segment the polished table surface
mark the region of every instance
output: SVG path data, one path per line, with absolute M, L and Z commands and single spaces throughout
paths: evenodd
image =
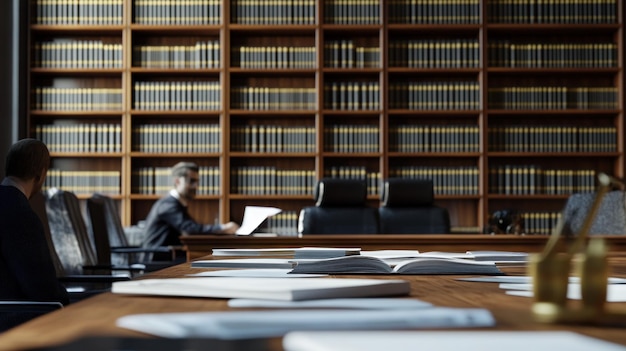
M 301 247 L 307 246 L 330 247 L 359 247 L 364 250 L 391 249 L 420 250 L 420 252 L 435 251 L 464 252 L 468 250 L 494 250 L 532 252 L 540 252 L 544 247 L 549 236 L 541 235 L 527 235 L 447 234 L 394 235 L 388 234 L 366 235 L 338 235 L 305 235 L 301 237 L 288 237 L 284 236 L 274 237 L 239 236 L 229 235 L 189 235 L 180 237 L 183 246 L 187 253 L 187 259 L 191 260 L 211 254 L 213 248 Z M 622 236 L 604 236 L 612 251 L 626 252 L 626 235 Z
M 115 322 L 117 318 L 128 314 L 161 312 L 216 311 L 229 310 L 226 299 L 160 297 L 126 296 L 109 293 L 104 293 L 48 314 L 17 327 L 0 335 L 0 350 L 21 350 L 61 344 L 87 336 L 146 337 L 139 333 L 116 327 Z M 626 345 L 626 333 L 623 325 L 619 327 L 572 325 L 548 325 L 535 322 L 530 312 L 532 299 L 507 295 L 494 283 L 463 282 L 455 280 L 458 276 L 373 276 L 381 279 L 396 278 L 400 277 L 411 282 L 412 288 L 410 297 L 421 299 L 439 306 L 464 307 L 483 307 L 489 309 L 498 321 L 494 330 L 570 330 Z M 145 277 L 180 277 L 191 272 L 197 272 L 201 269 L 191 268 L 189 262 L 144 276 Z M 611 257 L 611 276 L 626 277 L 626 256 L 615 256 Z M 502 270 L 511 275 L 523 275 L 526 270 L 522 267 L 502 267 Z M 271 350 L 281 350 L 279 338 L 270 340 Z M 610 303 L 612 307 L 626 308 L 626 303 Z

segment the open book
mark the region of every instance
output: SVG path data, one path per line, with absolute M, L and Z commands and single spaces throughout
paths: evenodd
M 220 298 L 250 298 L 293 301 L 347 297 L 363 297 L 407 295 L 410 291 L 410 284 L 403 280 L 313 278 L 295 278 L 289 279 L 275 278 L 211 277 L 204 278 L 144 279 L 112 283 L 112 292 L 122 294 L 199 297 Z
M 399 261 L 382 259 L 377 257 L 359 255 L 315 260 L 296 260 L 297 264 L 292 271 L 292 273 L 349 274 L 467 274 L 498 275 L 502 273 L 497 266 L 493 262 L 451 258 L 438 258 L 434 257 L 414 258 Z

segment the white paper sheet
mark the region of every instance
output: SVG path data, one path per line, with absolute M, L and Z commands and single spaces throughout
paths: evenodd
M 351 309 L 405 309 L 428 308 L 434 306 L 430 303 L 416 299 L 384 298 L 343 298 L 339 299 L 310 300 L 306 301 L 277 301 L 254 299 L 229 299 L 228 306 L 234 308 L 328 308 Z
M 246 206 L 244 212 L 244 216 L 240 227 L 235 234 L 240 235 L 250 235 L 263 221 L 269 217 L 277 214 L 283 211 L 278 208 L 273 207 L 251 206 Z
M 540 350 L 595 351 L 624 351 L 626 347 L 571 332 L 561 331 L 474 331 L 470 332 L 460 331 L 358 331 L 304 332 L 298 331 L 289 333 L 283 338 L 283 348 L 287 351 L 344 351 L 348 350 L 371 351 L 389 350 L 398 351 L 433 350 L 441 351 L 478 350 L 498 350 L 517 351 Z
M 533 297 L 532 284 L 500 284 L 499 287 L 507 292 L 505 293 L 516 296 Z M 626 302 L 626 284 L 609 284 L 607 287 L 607 302 Z M 582 299 L 580 291 L 580 284 L 570 283 L 568 286 L 567 298 L 575 300 L 580 300 Z
M 223 270 L 207 271 L 194 274 L 190 274 L 187 276 L 198 277 L 245 277 L 268 278 L 308 278 L 328 276 L 327 274 L 290 274 L 292 269 L 269 268 L 267 269 L 233 269 Z
M 164 313 L 129 315 L 117 319 L 117 326 L 161 337 L 180 338 L 209 337 L 223 339 L 237 339 L 271 337 L 277 337 L 296 330 L 386 330 L 418 328 L 490 327 L 495 325 L 495 320 L 489 311 L 485 309 L 432 307 L 433 308 L 392 310 L 354 310 L 350 311 L 329 309 L 323 310 L 305 310 L 301 309 L 287 310 L 212 312 Z

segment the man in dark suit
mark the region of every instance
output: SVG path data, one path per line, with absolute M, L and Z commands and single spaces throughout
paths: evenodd
M 30 206 L 28 199 L 42 188 L 50 162 L 49 152 L 45 144 L 35 139 L 23 139 L 14 144 L 9 150 L 6 160 L 6 176 L 0 184 L 0 300 L 54 301 L 69 304 L 68 293 L 58 281 L 46 239 L 42 222 Z M 0 331 L 33 317 L 21 314 L 18 316 L 0 315 Z
M 233 222 L 222 224 L 204 224 L 196 222 L 190 215 L 187 209 L 188 203 L 195 197 L 199 181 L 199 167 L 195 163 L 187 162 L 181 162 L 172 167 L 172 174 L 174 186 L 167 195 L 158 200 L 152 207 L 146 219 L 146 238 L 142 247 L 152 249 L 164 246 L 175 246 L 182 245 L 178 236 L 189 234 L 234 234 L 240 226 Z M 168 257 L 164 255 L 155 254 L 153 258 L 162 260 Z M 147 257 L 147 262 L 151 259 Z

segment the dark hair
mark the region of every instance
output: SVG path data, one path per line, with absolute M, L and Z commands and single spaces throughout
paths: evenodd
M 187 176 L 189 171 L 199 172 L 199 167 L 196 163 L 190 162 L 180 162 L 173 166 L 171 173 L 173 177 L 185 177 Z
M 48 149 L 44 143 L 39 140 L 33 139 L 22 139 L 11 146 L 7 155 L 5 167 L 6 176 L 12 176 L 20 179 L 27 180 L 39 177 L 44 169 L 48 169 L 50 165 L 50 155 Z

